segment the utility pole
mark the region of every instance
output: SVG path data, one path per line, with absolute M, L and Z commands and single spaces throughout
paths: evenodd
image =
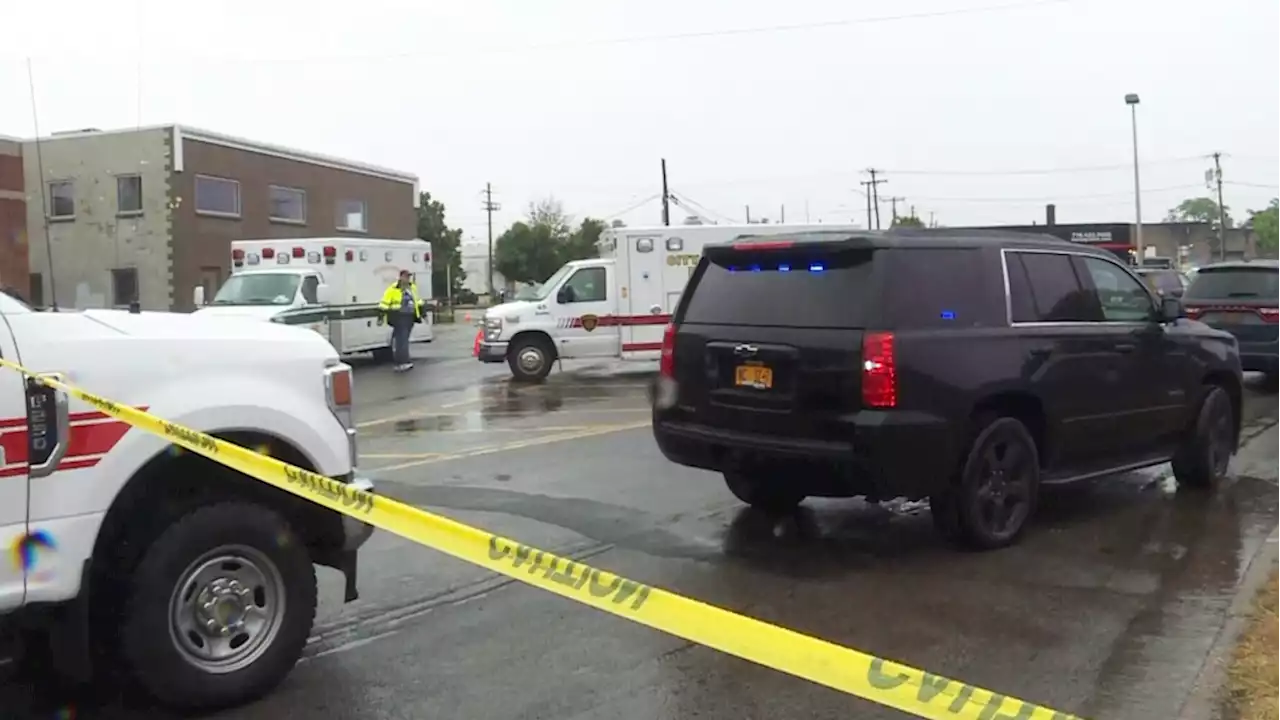
M 866 189 L 861 192 L 866 200 L 866 226 L 868 230 L 873 229 L 872 222 L 872 198 L 871 181 L 858 181 Z
M 785 224 L 786 220 L 785 219 L 785 204 L 780 205 L 780 215 L 779 224 Z
M 493 302 L 494 294 L 493 278 L 494 274 L 493 261 L 494 257 L 493 234 L 493 213 L 500 209 L 500 204 L 493 202 L 491 183 L 486 183 L 484 194 L 485 198 L 482 208 L 486 211 L 487 217 L 488 247 L 487 276 L 487 285 L 489 301 Z
M 878 185 L 888 181 L 877 177 L 877 174 L 883 171 L 873 168 L 868 168 L 866 172 L 869 173 L 871 179 L 864 184 L 869 184 L 870 192 L 870 203 L 874 209 L 875 229 L 880 230 L 881 226 L 879 208 Z
M 661 161 L 662 200 L 662 223 L 665 227 L 670 225 L 670 210 L 669 205 L 670 195 L 668 185 L 666 164 L 665 157 Z
M 929 211 L 929 227 L 933 228 L 937 227 L 935 220 L 935 215 L 934 211 Z
M 805 224 L 810 224 L 810 213 L 809 202 L 806 198 L 804 206 L 805 220 Z
M 746 224 L 751 224 L 751 218 L 750 209 L 749 205 L 745 205 L 745 212 Z
M 890 197 L 886 198 L 891 204 L 891 215 L 892 219 L 891 226 L 898 220 L 898 215 L 897 206 L 898 202 L 905 202 L 905 198 L 901 197 Z
M 1216 183 L 1218 211 L 1219 213 L 1219 259 L 1225 261 L 1226 259 L 1226 243 L 1227 221 L 1224 204 L 1223 193 L 1223 175 L 1220 162 L 1221 152 L 1215 152 L 1212 156 L 1214 161 L 1215 167 L 1214 171 Z

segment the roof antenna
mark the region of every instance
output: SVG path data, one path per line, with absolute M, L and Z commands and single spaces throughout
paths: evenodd
M 58 312 L 56 286 L 56 276 L 53 265 L 52 238 L 49 231 L 49 213 L 47 193 L 47 184 L 42 163 L 41 140 L 39 129 L 34 80 L 32 66 L 32 58 L 28 56 L 27 65 L 35 141 L 36 156 L 40 182 L 43 224 L 51 296 L 50 309 L 54 312 Z

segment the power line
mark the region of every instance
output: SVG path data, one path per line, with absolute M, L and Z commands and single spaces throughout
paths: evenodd
M 603 220 L 611 220 L 631 212 L 656 199 L 661 197 L 660 193 L 654 193 L 631 205 L 622 210 L 611 214 L 604 217 Z
M 1132 191 L 1111 193 L 1078 195 L 1056 195 L 1036 197 L 927 197 L 912 195 L 916 200 L 925 200 L 933 202 L 973 202 L 978 203 L 989 202 L 993 203 L 1012 202 L 1051 202 L 1078 199 L 1100 199 L 1126 197 L 1132 197 Z M 1190 185 L 1181 185 L 1144 189 L 1144 194 L 1151 193 L 1204 188 L 1199 183 Z
M 1262 189 L 1273 190 L 1280 189 L 1280 186 L 1273 184 L 1258 183 L 1239 181 L 1228 181 L 1224 180 L 1223 183 L 1227 185 Z
M 712 38 L 818 30 L 875 24 L 981 14 L 1072 3 L 1078 0 L 1019 0 L 1021 1 L 939 10 L 892 14 L 800 23 L 767 25 L 717 30 L 692 31 L 520 45 L 507 45 L 451 50 L 429 50 L 349 55 L 297 55 L 285 58 L 255 57 L 242 54 L 198 54 L 193 57 L 262 64 L 267 63 L 305 63 L 331 61 L 371 61 L 458 55 L 497 54 L 521 54 L 542 50 L 559 50 L 645 43 L 683 41 Z
M 1005 176 L 1028 175 L 1044 175 L 1076 173 L 1101 172 L 1132 169 L 1132 164 L 1103 165 L 1047 168 L 1010 169 L 1006 170 L 949 170 L 893 169 L 886 172 L 903 175 L 970 176 Z M 1211 155 L 1196 155 L 1155 160 L 1144 160 L 1143 165 L 1160 164 L 1168 164 L 1203 160 Z

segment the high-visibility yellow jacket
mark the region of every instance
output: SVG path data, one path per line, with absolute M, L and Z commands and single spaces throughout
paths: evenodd
M 397 282 L 391 285 L 385 292 L 379 304 L 379 309 L 385 319 L 390 313 L 400 311 L 403 298 L 403 293 Z M 421 319 L 423 301 L 418 292 L 416 283 L 411 283 L 409 288 L 414 300 L 414 316 L 415 320 Z

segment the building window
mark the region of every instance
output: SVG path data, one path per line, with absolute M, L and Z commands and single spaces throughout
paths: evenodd
M 111 270 L 112 282 L 112 306 L 126 306 L 139 300 L 137 272 L 136 268 L 119 268 Z
M 136 215 L 142 213 L 142 175 L 117 175 L 117 215 Z
M 304 190 L 272 185 L 270 189 L 270 212 L 269 219 L 278 222 L 305 224 L 306 220 L 306 194 Z
M 72 181 L 56 181 L 48 183 L 49 205 L 49 219 L 58 220 L 73 219 L 75 215 L 74 185 Z
M 338 202 L 337 211 L 336 228 L 340 230 L 359 232 L 367 232 L 367 206 L 365 202 L 360 200 L 342 200 Z
M 197 175 L 195 179 L 195 209 L 198 214 L 205 214 L 232 217 L 240 217 L 241 211 L 240 182 L 233 180 L 209 176 Z

